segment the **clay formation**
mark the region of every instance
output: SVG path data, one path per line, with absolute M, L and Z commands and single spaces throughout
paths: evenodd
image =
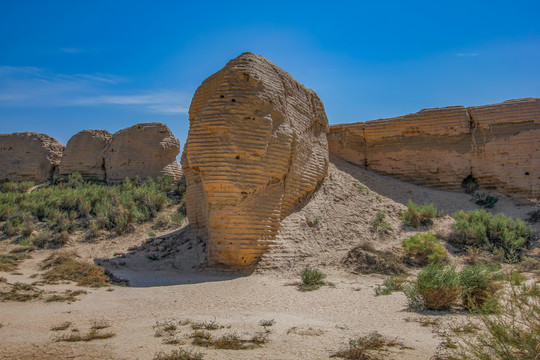
M 503 102 L 498 104 L 467 108 L 459 106 L 425 110 L 401 117 L 332 126 L 329 135 L 329 149 L 332 154 L 348 161 L 375 171 L 419 184 L 456 190 L 467 177 L 475 178 L 482 189 L 495 189 L 516 199 L 540 198 L 540 98 L 529 98 Z
M 170 175 L 177 182 L 183 174 L 176 158 L 180 151 L 180 143 L 165 124 L 159 123 L 141 123 L 115 132 L 108 146 L 105 150 L 105 163 L 106 179 L 108 183 L 119 183 L 127 177 L 132 178 L 137 177 L 144 178 L 151 177 L 155 178 L 165 175 Z
M 103 181 L 105 180 L 104 150 L 108 145 L 111 140 L 113 135 L 104 130 L 84 130 L 74 135 L 67 143 L 59 168 L 59 175 L 64 177 L 75 172 L 79 172 L 84 179 L 89 179 Z
M 325 176 L 328 166 L 328 147 L 327 143 L 328 121 L 321 101 L 314 91 L 306 88 L 285 71 L 261 56 L 250 53 L 245 53 L 227 63 L 225 67 L 205 80 L 196 91 L 189 110 L 190 126 L 188 137 L 182 158 L 182 168 L 187 181 L 186 203 L 188 217 L 193 230 L 207 241 L 208 262 L 212 265 L 220 264 L 232 267 L 250 267 L 256 263 L 275 237 L 281 220 L 314 191 Z
M 24 133 L 0 134 L 0 180 L 19 181 L 32 181 L 38 183 L 48 180 L 53 174 L 61 159 L 64 146 L 56 140 L 45 134 L 24 132 Z

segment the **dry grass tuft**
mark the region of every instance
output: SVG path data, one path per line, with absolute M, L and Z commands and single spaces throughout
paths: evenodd
M 349 348 L 341 350 L 329 357 L 333 357 L 342 358 L 350 360 L 375 360 L 382 359 L 379 355 L 389 347 L 401 346 L 399 347 L 404 349 L 404 345 L 396 339 L 389 339 L 377 332 L 372 332 L 366 336 L 355 339 L 351 339 L 349 342 Z
M 17 269 L 18 265 L 24 260 L 32 257 L 26 253 L 22 252 L 18 252 L 16 253 L 4 254 L 0 254 L 0 271 L 5 272 L 11 272 Z
M 174 350 L 170 353 L 167 354 L 163 352 L 156 353 L 153 359 L 154 360 L 204 360 L 204 354 L 195 352 L 188 351 L 181 349 L 177 349 L 179 350 Z
M 75 333 L 70 334 L 61 336 L 54 341 L 59 342 L 81 342 L 79 341 L 88 342 L 94 340 L 99 340 L 111 338 L 117 335 L 109 332 L 107 333 L 102 333 L 95 329 L 91 329 L 88 333 L 83 334 Z
M 370 243 L 364 243 L 350 250 L 342 263 L 353 267 L 353 272 L 363 274 L 373 274 L 373 273 L 386 275 L 399 274 L 407 274 L 407 268 L 403 263 L 401 257 L 389 251 L 382 251 L 376 250 Z
M 109 279 L 105 273 L 104 269 L 94 264 L 83 262 L 77 259 L 77 255 L 73 253 L 56 253 L 47 258 L 42 264 L 42 269 L 50 269 L 42 275 L 47 282 L 53 282 L 63 280 L 72 281 L 76 282 L 78 286 L 93 287 L 98 287 L 109 286 L 108 281 Z

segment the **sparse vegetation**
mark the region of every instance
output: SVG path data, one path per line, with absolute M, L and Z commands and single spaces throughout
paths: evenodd
M 421 205 L 416 204 L 410 199 L 407 205 L 407 210 L 402 213 L 402 219 L 405 225 L 417 228 L 417 227 L 422 226 L 429 226 L 433 223 L 433 219 L 437 217 L 441 216 L 441 214 L 435 207 L 433 203 Z
M 360 183 L 356 182 L 355 185 L 356 187 L 362 194 L 367 195 L 369 193 L 369 189 L 364 185 Z
M 270 327 L 274 325 L 275 324 L 275 320 L 273 319 L 269 320 L 261 320 L 259 321 L 259 325 L 265 327 Z
M 387 348 L 397 346 L 403 347 L 404 345 L 395 339 L 389 339 L 377 332 L 373 332 L 365 336 L 350 340 L 348 348 L 341 350 L 329 357 L 334 358 L 342 358 L 350 360 L 376 360 L 383 359 L 378 355 Z
M 201 329 L 208 330 L 217 330 L 225 327 L 225 326 L 218 324 L 214 319 L 214 321 L 200 322 L 191 324 L 191 328 L 194 330 L 203 330 Z
M 326 278 L 326 274 L 317 269 L 305 268 L 300 275 L 302 282 L 297 288 L 301 291 L 311 291 L 319 289 L 323 285 L 325 284 L 324 279 Z
M 402 262 L 401 258 L 393 252 L 376 250 L 370 243 L 366 242 L 354 248 L 349 251 L 346 257 L 343 261 L 344 264 L 352 266 L 354 273 L 368 274 L 372 274 L 374 273 L 386 275 L 399 274 L 407 274 L 407 269 Z
M 108 281 L 109 279 L 105 273 L 104 269 L 94 264 L 88 263 L 78 260 L 76 255 L 72 253 L 54 253 L 42 263 L 42 269 L 48 270 L 43 274 L 43 278 L 48 282 L 52 282 L 64 280 L 76 282 L 78 286 L 97 287 L 109 286 Z
M 135 224 L 140 224 L 156 217 L 168 205 L 181 203 L 185 187 L 174 182 L 170 176 L 165 176 L 155 180 L 126 179 L 123 183 L 116 185 L 106 185 L 90 181 L 83 181 L 79 174 L 72 174 L 66 181 L 57 181 L 28 192 L 29 183 L 3 183 L 0 192 L 0 216 L 1 228 L 6 236 L 22 235 L 23 239 L 28 238 L 39 248 L 56 248 L 62 246 L 68 240 L 71 233 L 76 230 L 86 231 L 89 238 L 98 236 L 100 230 L 113 231 L 119 235 L 133 230 Z M 161 226 L 171 221 L 170 216 L 164 214 L 155 221 Z M 30 235 L 37 230 L 38 234 Z
M 385 220 L 386 218 L 386 214 L 383 210 L 378 210 L 375 216 L 371 222 L 372 227 L 376 230 L 379 231 L 387 233 L 390 231 L 391 227 L 389 223 Z
M 443 245 L 439 241 L 431 232 L 419 233 L 406 239 L 401 243 L 407 255 L 407 260 L 410 264 L 423 266 L 429 264 L 440 263 L 446 260 L 448 255 Z
M 474 311 L 491 312 L 495 311 L 498 305 L 498 298 L 497 293 L 500 287 L 496 282 L 503 279 L 499 271 L 500 267 L 495 265 L 482 264 L 478 264 L 465 267 L 459 272 L 459 281 L 462 288 L 462 300 L 463 304 L 466 309 Z
M 500 312 L 494 315 L 479 315 L 483 331 L 475 332 L 473 337 L 466 333 L 456 333 L 460 341 L 460 345 L 449 354 L 457 359 L 479 360 L 490 359 L 511 360 L 515 359 L 530 360 L 537 360 L 540 356 L 540 289 L 537 283 L 531 286 L 523 285 L 519 287 L 512 286 L 507 298 L 504 302 Z
M 396 291 L 401 291 L 402 287 L 405 282 L 405 277 L 392 275 L 385 279 L 382 285 L 378 285 L 375 289 L 375 293 L 377 296 L 382 295 L 389 295 Z
M 474 199 L 476 204 L 484 208 L 493 208 L 498 201 L 498 197 L 496 196 L 491 195 L 483 193 L 476 193 L 472 195 Z
M 514 219 L 502 214 L 494 215 L 483 209 L 467 212 L 461 211 L 453 215 L 456 221 L 452 226 L 454 233 L 451 240 L 454 244 L 478 247 L 485 247 L 492 252 L 501 251 L 506 262 L 515 262 L 520 259 L 522 249 L 530 243 L 534 238 L 534 230 L 519 219 Z
M 404 292 L 408 299 L 409 303 L 409 308 L 417 310 L 423 307 L 434 310 L 441 310 L 450 309 L 455 303 L 461 293 L 461 287 L 458 274 L 453 265 L 443 265 L 433 264 L 424 267 L 418 275 L 416 283 L 410 285 L 404 288 Z
M 154 356 L 153 360 L 204 360 L 204 354 L 202 353 L 188 351 L 181 349 L 171 351 L 170 353 L 159 352 Z
M 45 302 L 65 302 L 70 303 L 78 300 L 77 296 L 82 294 L 86 294 L 86 291 L 82 290 L 73 291 L 69 290 L 67 290 L 62 294 L 55 294 L 45 299 Z
M 9 254 L 0 254 L 0 271 L 5 272 L 10 272 L 16 270 L 18 266 L 23 260 L 31 258 L 30 254 L 24 253 L 11 253 Z
M 0 301 L 7 301 L 24 302 L 39 298 L 42 296 L 42 291 L 33 285 L 29 284 L 25 284 L 20 282 L 17 282 L 11 285 L 10 291 L 0 292 Z
M 103 333 L 96 329 L 90 329 L 87 333 L 81 334 L 78 332 L 74 332 L 70 334 L 66 334 L 59 337 L 54 341 L 59 342 L 81 342 L 79 341 L 88 342 L 94 340 L 98 340 L 111 338 L 117 335 L 113 333 L 108 332 Z

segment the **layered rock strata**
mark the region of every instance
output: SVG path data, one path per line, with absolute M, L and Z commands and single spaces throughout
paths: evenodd
M 459 189 L 463 181 L 470 176 L 476 179 L 481 188 L 495 189 L 516 199 L 538 198 L 540 194 L 540 141 L 540 98 L 529 98 L 503 102 L 498 104 L 467 108 L 459 106 L 422 110 L 417 113 L 395 118 L 374 120 L 367 122 L 332 126 L 328 137 L 330 151 L 333 155 L 375 171 L 419 184 L 449 189 Z
M 127 178 L 139 177 L 144 178 L 150 177 L 154 178 L 165 175 L 170 175 L 177 182 L 183 174 L 176 158 L 180 151 L 180 143 L 165 124 L 159 123 L 141 123 L 115 132 L 105 151 L 105 167 L 107 183 L 118 183 Z
M 468 109 L 474 125 L 472 130 L 475 150 L 472 165 L 472 173 L 482 188 L 494 189 L 513 197 L 540 198 L 540 98 L 532 99 L 528 98 L 503 102 L 498 104 L 474 107 Z
M 245 53 L 227 63 L 225 67 L 205 80 L 196 91 L 189 110 L 190 128 L 181 163 L 187 184 L 186 200 L 187 214 L 193 229 L 207 241 L 208 263 L 214 265 L 219 264 L 231 267 L 250 267 L 256 263 L 275 237 L 281 220 L 314 191 L 325 176 L 328 166 L 328 146 L 327 142 L 328 122 L 322 103 L 314 91 L 306 88 L 285 71 L 263 57 L 250 53 Z
M 37 183 L 46 181 L 52 176 L 61 159 L 64 146 L 56 140 L 45 134 L 24 132 L 24 133 L 0 134 L 0 180 L 19 181 L 32 181 Z
M 104 130 L 83 130 L 71 137 L 67 144 L 62 157 L 59 168 L 59 175 L 65 177 L 72 173 L 77 172 L 81 174 L 84 179 L 89 179 L 103 181 L 106 179 L 105 166 L 104 151 L 111 141 L 113 135 Z

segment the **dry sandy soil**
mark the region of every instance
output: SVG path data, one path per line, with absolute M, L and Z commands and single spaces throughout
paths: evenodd
M 75 250 L 82 258 L 94 261 L 120 278 L 129 280 L 130 286 L 111 286 L 107 288 L 89 289 L 70 304 L 35 300 L 23 303 L 6 301 L 0 304 L 0 359 L 152 359 L 158 351 L 169 352 L 180 347 L 205 353 L 205 359 L 327 359 L 335 352 L 346 347 L 349 340 L 376 331 L 390 338 L 396 338 L 405 346 L 391 348 L 383 357 L 390 359 L 431 359 L 442 339 L 437 333 L 465 317 L 464 313 L 409 312 L 404 294 L 397 292 L 387 296 L 375 296 L 374 288 L 383 282 L 384 276 L 354 274 L 342 263 L 349 250 L 363 242 L 368 242 L 378 249 L 399 251 L 401 240 L 415 232 L 401 226 L 400 214 L 409 198 L 418 203 L 432 202 L 445 213 L 476 208 L 469 195 L 426 188 L 378 175 L 335 159 L 330 166 L 329 175 L 309 203 L 285 219 L 276 242 L 254 272 L 244 273 L 204 268 L 204 244 L 191 236 L 188 226 L 178 230 L 158 233 L 157 239 L 148 239 L 143 228 L 131 235 L 92 243 L 72 243 L 65 250 Z M 258 322 L 273 319 L 267 343 L 250 350 L 217 350 L 192 346 L 190 338 L 192 322 L 214 322 L 226 327 L 212 331 L 216 335 L 235 333 L 245 340 L 264 329 Z M 39 279 L 39 263 L 51 254 L 50 249 L 32 252 L 32 259 L 25 260 L 15 273 L 0 273 L 9 282 L 31 283 Z M 309 292 L 301 292 L 292 284 L 299 280 L 298 273 L 306 266 L 316 266 L 328 274 L 327 280 L 335 284 Z M 94 321 L 105 321 L 111 326 L 100 331 L 117 334 L 112 338 L 87 342 L 57 342 L 56 338 L 77 328 L 82 334 L 89 330 Z M 515 204 L 502 196 L 493 211 L 523 218 L 532 206 Z M 178 324 L 173 336 L 182 344 L 171 345 L 162 343 L 168 336 L 156 337 L 156 324 L 170 321 Z M 370 224 L 378 209 L 386 212 L 391 228 L 389 233 L 377 232 Z M 444 236 L 453 220 L 448 215 L 436 221 L 432 230 Z M 81 288 L 71 283 L 38 286 L 49 293 Z M 439 321 L 439 326 L 423 326 L 417 321 L 427 317 Z M 72 322 L 66 330 L 52 332 L 50 328 L 64 322 Z M 1 252 L 8 250 L 11 245 L 4 241 L 0 245 Z

